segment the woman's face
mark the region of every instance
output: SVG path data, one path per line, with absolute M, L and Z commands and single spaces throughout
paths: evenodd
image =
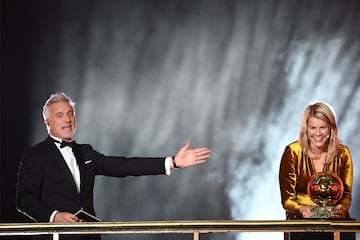
M 310 142 L 310 146 L 312 150 L 317 149 L 323 151 L 324 151 L 331 133 L 331 131 L 330 127 L 328 123 L 318 118 L 314 117 L 310 117 L 308 120 L 307 131 L 307 136 Z

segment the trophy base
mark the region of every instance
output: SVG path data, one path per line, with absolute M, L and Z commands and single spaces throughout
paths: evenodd
M 314 207 L 312 210 L 313 215 L 312 218 L 331 218 L 336 212 L 336 210 L 334 206 L 317 206 L 319 207 Z

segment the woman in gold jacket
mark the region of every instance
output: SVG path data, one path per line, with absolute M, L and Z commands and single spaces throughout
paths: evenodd
M 350 218 L 349 211 L 351 204 L 353 173 L 353 167 L 351 153 L 347 146 L 342 144 L 338 136 L 338 130 L 335 113 L 331 107 L 325 103 L 319 102 L 307 106 L 304 112 L 298 141 L 293 142 L 286 147 L 283 153 L 280 166 L 279 176 L 282 204 L 286 212 L 287 219 L 300 218 L 309 218 L 313 217 L 312 208 L 316 205 L 307 193 L 307 186 L 310 179 L 314 174 L 324 172 L 329 172 L 337 174 L 342 180 L 344 188 L 344 192 L 341 199 L 337 202 L 335 207 L 336 211 L 330 218 L 342 218 L 340 219 Z

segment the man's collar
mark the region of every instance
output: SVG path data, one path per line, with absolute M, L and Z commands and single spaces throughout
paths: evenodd
M 60 142 L 65 141 L 63 139 L 56 137 L 50 134 L 50 137 L 56 141 L 54 142 L 62 143 Z M 75 141 L 75 139 L 71 139 L 69 142 Z

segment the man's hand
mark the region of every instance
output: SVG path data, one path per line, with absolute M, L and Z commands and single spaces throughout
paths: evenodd
M 174 160 L 177 167 L 182 168 L 190 167 L 196 165 L 201 164 L 206 162 L 206 161 L 210 156 L 211 150 L 206 147 L 198 148 L 194 149 L 190 149 L 191 144 L 190 141 L 186 141 L 188 142 L 180 149 L 176 155 Z M 171 169 L 175 167 L 172 162 L 171 167 Z
M 67 212 L 58 212 L 55 214 L 54 221 L 55 222 L 78 222 L 79 220 L 77 216 L 71 213 Z

